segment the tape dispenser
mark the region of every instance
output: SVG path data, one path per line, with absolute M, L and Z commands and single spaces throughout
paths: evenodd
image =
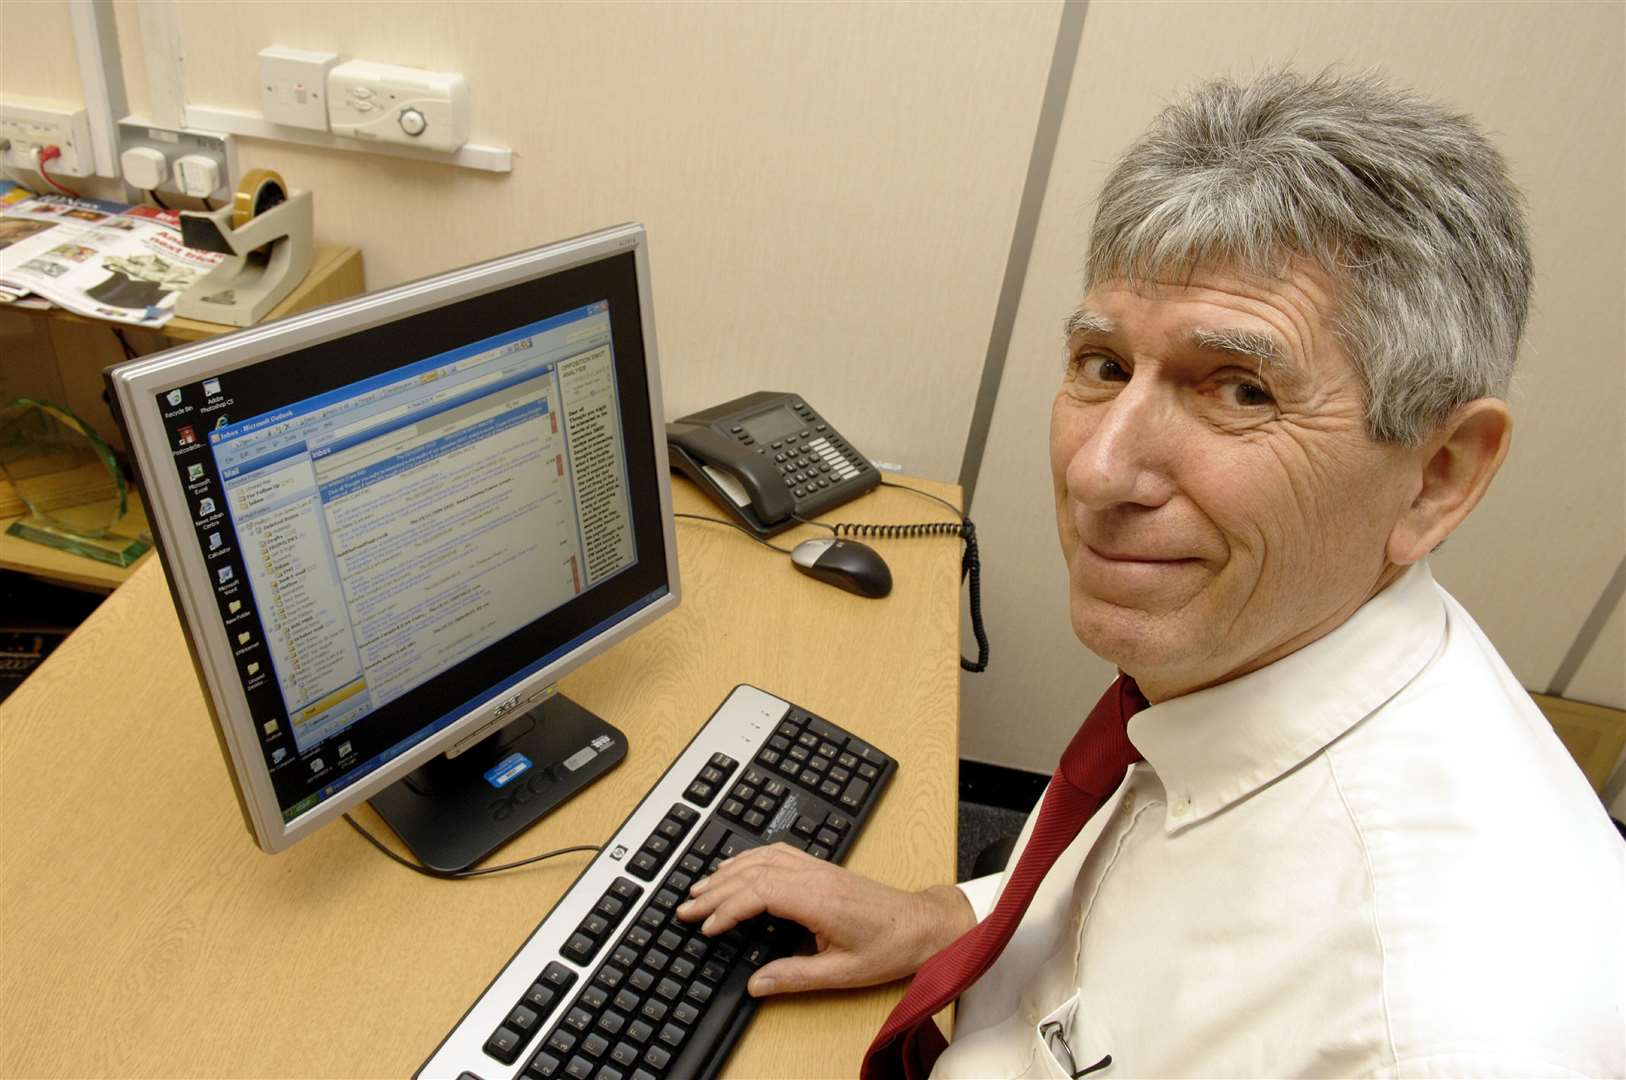
M 176 314 L 183 317 L 243 327 L 257 323 L 303 279 L 313 263 L 313 202 L 310 191 L 291 191 L 276 172 L 260 169 L 245 174 L 231 206 L 208 212 L 183 211 L 180 215 L 183 243 L 188 247 L 217 252 L 227 257 L 194 284 L 177 300 Z

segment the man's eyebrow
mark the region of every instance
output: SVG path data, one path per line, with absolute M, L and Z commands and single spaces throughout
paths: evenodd
M 1254 360 L 1262 367 L 1277 364 L 1286 359 L 1284 348 L 1275 336 L 1262 331 L 1237 328 L 1196 328 L 1191 331 L 1189 336 L 1193 343 L 1201 348 L 1226 352 Z
M 1098 336 L 1109 336 L 1116 332 L 1116 326 L 1110 319 L 1086 309 L 1079 309 L 1072 313 L 1064 322 L 1064 337 L 1070 339 L 1077 334 L 1088 334 Z

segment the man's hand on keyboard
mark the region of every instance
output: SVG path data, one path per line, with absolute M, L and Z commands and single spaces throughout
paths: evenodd
M 724 862 L 714 874 L 693 884 L 690 900 L 676 909 L 679 918 L 690 922 L 703 919 L 702 932 L 714 936 L 764 912 L 800 923 L 816 935 L 818 951 L 813 955 L 781 958 L 766 965 L 751 978 L 748 989 L 755 996 L 820 989 L 872 985 L 911 975 L 932 955 L 972 926 L 976 918 L 962 892 L 951 886 L 938 886 L 916 893 L 890 888 L 781 843 L 753 849 Z

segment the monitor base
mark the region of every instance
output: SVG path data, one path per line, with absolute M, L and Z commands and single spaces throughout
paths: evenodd
M 446 874 L 469 869 L 622 761 L 629 745 L 621 732 L 565 696 L 556 694 L 453 759 L 439 756 L 372 797 L 369 803 L 425 866 Z

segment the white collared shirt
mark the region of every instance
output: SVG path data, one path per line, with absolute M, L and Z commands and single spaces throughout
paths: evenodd
M 1623 1076 L 1626 1066 L 1626 847 L 1552 729 L 1470 617 L 1419 563 L 1325 637 L 1257 672 L 1147 709 L 1130 720 L 1129 738 L 1145 757 L 1054 865 L 1001 958 L 960 1000 L 955 1038 L 936 1066 L 934 1077 L 1064 1076 L 1112 1057 L 1093 1077 L 1249 1076 Z M 991 908 L 994 889 L 967 888 L 980 917 Z M 1038 1029 L 1057 1023 L 1067 1049 L 1051 1051 Z M 1038 814 L 1035 809 L 1008 866 L 1013 869 Z

